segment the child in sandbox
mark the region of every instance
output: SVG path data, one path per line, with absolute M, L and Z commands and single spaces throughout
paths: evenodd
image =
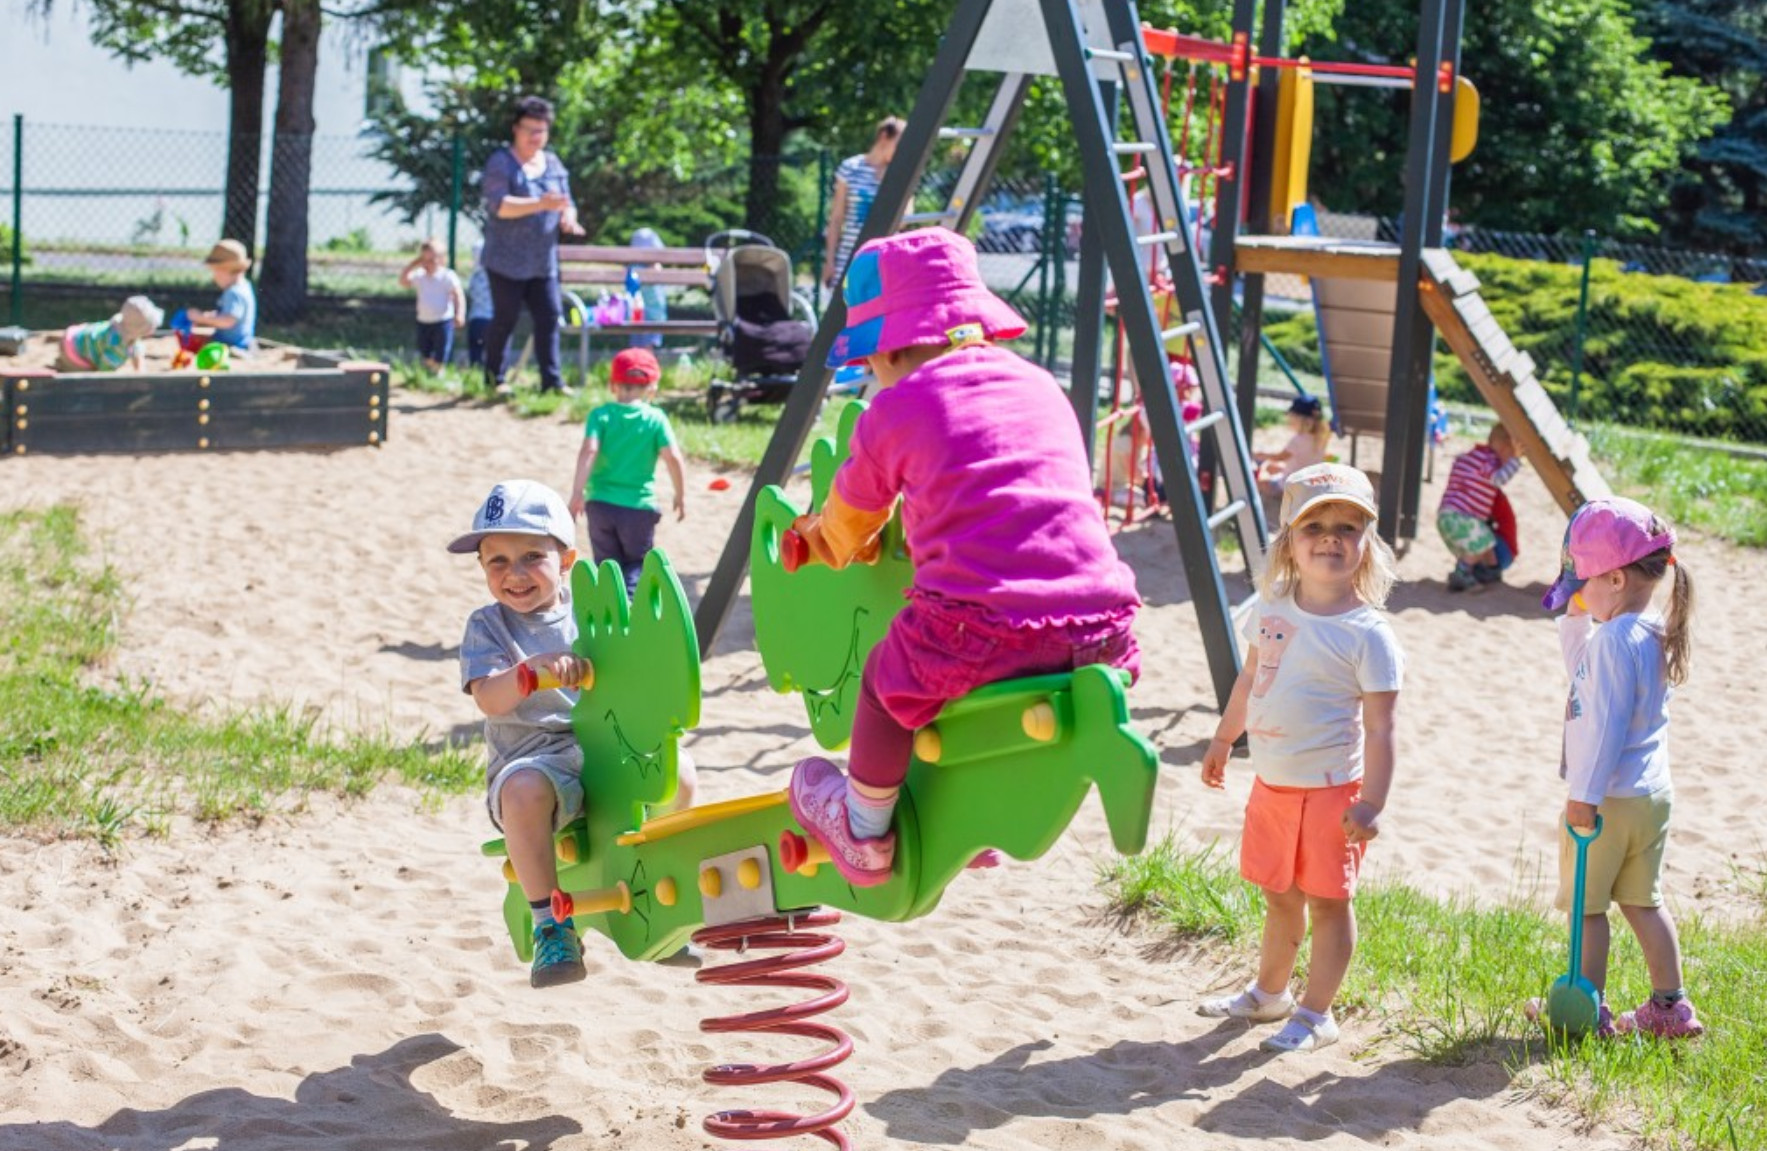
M 56 369 L 62 372 L 112 372 L 128 364 L 136 373 L 143 370 L 145 357 L 142 342 L 159 327 L 164 313 L 147 297 L 138 295 L 127 298 L 120 311 L 107 321 L 69 326 L 65 331 L 57 354 Z
M 504 834 L 508 857 L 534 917 L 534 950 L 529 985 L 541 989 L 584 979 L 581 943 L 572 920 L 555 921 L 550 900 L 558 879 L 552 834 L 579 816 L 584 808 L 582 752 L 570 725 L 577 687 L 592 674 L 589 661 L 573 652 L 577 631 L 567 576 L 576 559 L 573 518 L 561 496 L 538 481 L 514 480 L 496 484 L 474 515 L 472 529 L 447 545 L 450 553 L 476 554 L 493 601 L 470 615 L 460 649 L 461 683 L 484 713 L 489 815 Z M 696 788 L 691 760 L 682 755 L 674 811 L 691 805 Z M 519 667 L 554 677 L 563 686 L 521 694 Z
M 994 342 L 1023 335 L 1025 322 L 983 284 L 972 243 L 947 229 L 932 227 L 870 241 L 848 263 L 843 282 L 847 326 L 834 342 L 827 366 L 864 361 L 882 389 L 858 422 L 821 510 L 795 525 L 815 560 L 838 567 L 871 555 L 898 499 L 915 571 L 907 602 L 866 660 L 853 727 L 847 774 L 820 756 L 800 761 L 790 782 L 791 811 L 808 834 L 826 847 L 835 867 L 854 886 L 882 885 L 890 875 L 897 840 L 890 823 L 910 764 L 913 731 L 934 719 L 946 703 L 990 682 L 1105 663 L 1137 673 L 1140 653 L 1130 628 L 1140 605 L 1132 572 L 1117 556 L 1093 490 L 1085 445 L 1072 405 L 1050 375 Z M 998 863 L 998 854 L 984 853 L 972 866 Z
M 257 305 L 255 291 L 247 275 L 252 263 L 244 245 L 237 240 L 223 239 L 215 244 L 204 261 L 221 293 L 213 310 L 197 310 L 188 312 L 189 324 L 213 329 L 213 335 L 196 338 L 185 345 L 186 351 L 195 351 L 210 340 L 227 345 L 236 352 L 249 352 L 254 348 Z

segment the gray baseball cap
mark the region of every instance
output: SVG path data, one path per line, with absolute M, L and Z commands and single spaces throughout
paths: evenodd
M 564 500 L 550 487 L 533 480 L 506 480 L 495 485 L 474 515 L 471 531 L 456 538 L 448 546 L 448 551 L 463 554 L 476 552 L 481 540 L 488 535 L 503 533 L 552 537 L 567 549 L 575 547 L 574 520 Z

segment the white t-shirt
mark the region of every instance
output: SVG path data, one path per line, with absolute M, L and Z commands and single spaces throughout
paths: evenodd
M 1335 786 L 1361 778 L 1364 765 L 1363 694 L 1400 690 L 1404 658 L 1385 615 L 1365 605 L 1339 615 L 1321 616 L 1301 610 L 1290 595 L 1260 605 L 1246 623 L 1247 647 L 1255 647 L 1257 663 L 1246 715 L 1252 757 L 1258 776 L 1270 785 L 1293 787 Z
M 416 294 L 418 323 L 431 323 L 451 321 L 455 318 L 454 307 L 455 293 L 461 289 L 461 283 L 456 273 L 450 268 L 440 268 L 433 274 L 418 266 L 411 274 L 410 282 Z
M 1570 677 L 1560 775 L 1567 780 L 1571 800 L 1598 805 L 1606 797 L 1635 797 L 1653 794 L 1670 788 L 1667 705 L 1671 689 L 1667 681 L 1661 617 L 1628 612 L 1597 626 L 1588 615 L 1559 617 L 1561 647 Z

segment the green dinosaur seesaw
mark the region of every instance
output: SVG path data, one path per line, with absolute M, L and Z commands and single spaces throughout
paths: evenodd
M 896 856 L 890 881 L 874 888 L 853 888 L 805 842 L 782 789 L 645 820 L 645 811 L 674 797 L 679 737 L 699 720 L 700 685 L 696 638 L 685 596 L 665 555 L 652 551 L 630 604 L 617 566 L 579 563 L 572 573 L 573 603 L 579 626 L 578 653 L 591 659 L 596 674 L 573 711 L 573 725 L 584 752 L 585 815 L 559 835 L 560 887 L 569 896 L 578 928 L 604 933 L 629 958 L 648 960 L 671 956 L 700 926 L 729 924 L 822 905 L 881 920 L 902 921 L 927 914 L 978 851 L 991 846 L 1022 861 L 1037 858 L 1052 846 L 1096 783 L 1115 847 L 1132 855 L 1145 845 L 1157 773 L 1153 747 L 1129 725 L 1122 673 L 1105 666 L 990 685 L 950 704 L 915 739 L 916 753 L 895 814 Z M 811 566 L 787 573 L 780 562 L 780 541 L 799 511 L 772 486 L 757 500 L 751 582 L 757 639 L 772 685 L 803 693 L 814 736 L 826 747 L 845 745 L 864 656 L 886 629 L 911 574 L 897 516 L 886 530 L 880 562 L 833 571 Z M 861 405 L 850 405 L 840 424 L 841 451 L 825 438 L 812 448 L 813 506 L 824 498 Z M 531 958 L 531 920 L 527 902 L 512 877 L 503 912 L 518 956 Z M 505 854 L 498 839 L 484 846 L 486 856 Z

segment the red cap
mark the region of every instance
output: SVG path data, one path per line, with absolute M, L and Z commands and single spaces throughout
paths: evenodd
M 637 386 L 647 386 L 658 382 L 661 374 L 660 366 L 652 352 L 645 348 L 626 348 L 615 355 L 610 370 L 610 383 L 614 385 Z

